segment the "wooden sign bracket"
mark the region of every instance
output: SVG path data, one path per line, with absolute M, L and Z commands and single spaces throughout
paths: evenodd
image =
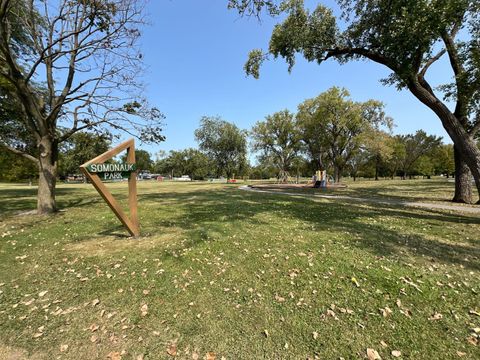
M 88 166 L 92 164 L 101 164 L 117 155 L 124 150 L 127 150 L 127 163 L 131 164 L 135 164 L 135 154 L 134 139 L 130 139 L 81 165 L 80 168 L 84 175 L 91 181 L 93 185 L 111 209 L 133 237 L 138 237 L 140 234 L 137 207 L 136 171 L 130 172 L 128 180 L 128 190 L 129 194 L 128 198 L 129 212 L 129 216 L 123 211 L 120 205 L 113 196 L 102 181 L 97 173 L 93 173 L 88 170 Z

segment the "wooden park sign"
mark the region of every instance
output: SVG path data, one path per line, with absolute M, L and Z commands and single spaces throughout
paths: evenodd
M 91 181 L 93 185 L 108 205 L 132 236 L 136 237 L 140 235 L 137 208 L 136 170 L 134 139 L 131 139 L 122 143 L 116 147 L 84 163 L 80 168 L 84 175 Z M 129 212 L 129 216 L 123 211 L 119 204 L 101 180 L 117 180 L 122 179 L 128 176 L 128 186 L 129 194 L 128 198 Z M 105 162 L 124 150 L 127 150 L 126 163 L 118 164 L 106 164 Z

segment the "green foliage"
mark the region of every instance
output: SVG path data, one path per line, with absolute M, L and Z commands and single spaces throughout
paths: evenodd
M 417 97 L 420 88 L 434 96 L 432 89 L 425 76 L 431 65 L 447 54 L 451 64 L 454 81 L 439 87 L 445 99 L 456 101 L 455 115 L 466 129 L 473 135 L 480 129 L 480 29 L 480 3 L 476 0 L 443 0 L 439 1 L 421 0 L 338 0 L 342 13 L 338 20 L 331 10 L 320 2 L 312 9 L 305 6 L 303 0 L 285 0 L 278 2 L 277 10 L 281 10 L 286 16 L 274 27 L 267 52 L 257 49 L 252 51 L 245 66 L 246 73 L 258 78 L 260 65 L 271 55 L 284 58 L 288 64 L 290 70 L 295 63 L 295 55 L 300 54 L 308 61 L 321 63 L 331 57 L 341 63 L 361 58 L 371 60 L 385 66 L 391 70 L 391 75 L 383 80 L 383 84 L 394 84 L 399 88 L 408 87 Z M 230 6 L 237 8 L 242 15 L 247 8 L 258 16 L 262 8 L 271 9 L 271 4 L 266 1 L 254 0 L 230 1 Z M 432 109 L 435 105 L 432 98 L 428 104 Z M 457 39 L 458 33 L 463 35 Z
M 135 149 L 136 166 L 139 171 L 152 171 L 154 163 L 148 151 L 141 149 Z M 126 154 L 121 157 L 122 162 L 127 162 L 126 158 Z
M 355 102 L 349 98 L 349 92 L 345 89 L 334 87 L 314 98 L 304 101 L 298 108 L 297 120 L 310 160 L 318 162 L 321 169 L 326 168 L 326 160 L 331 163 L 334 169 L 334 175 L 335 181 L 339 181 L 345 168 L 352 158 L 359 150 L 362 144 L 364 134 L 386 124 L 387 120 L 383 111 L 383 104 L 372 100 L 362 103 Z
M 80 173 L 80 165 L 97 156 L 107 151 L 111 144 L 112 137 L 107 134 L 99 134 L 87 132 L 77 132 L 68 139 L 64 144 L 61 149 L 59 163 L 59 174 L 62 176 L 72 175 Z
M 225 175 L 230 179 L 234 174 L 241 175 L 247 167 L 246 155 L 247 153 L 246 131 L 240 130 L 236 125 L 223 120 L 219 117 L 211 117 L 203 116 L 200 122 L 200 127 L 195 132 L 195 138 L 199 143 L 200 148 L 211 160 L 213 164 L 216 177 Z
M 192 180 L 202 180 L 207 178 L 212 172 L 213 168 L 211 160 L 203 153 L 197 149 L 189 148 L 184 150 L 174 151 L 172 150 L 167 156 L 157 161 L 154 166 L 155 172 L 165 175 L 171 175 L 177 177 L 184 175 L 189 175 Z
M 441 137 L 437 137 L 433 135 L 428 135 L 422 130 L 418 130 L 415 134 L 399 135 L 397 137 L 399 143 L 404 148 L 403 155 L 400 159 L 400 168 L 403 177 L 410 175 L 414 175 L 414 170 L 423 156 L 424 165 L 419 169 L 425 171 L 425 175 L 429 175 L 433 173 L 433 161 L 430 165 L 425 163 L 428 155 L 432 155 L 436 149 L 440 146 L 442 139 Z
M 29 180 L 36 179 L 38 175 L 38 169 L 36 165 L 32 162 L 24 158 L 7 151 L 0 151 L 0 181 L 14 182 L 19 181 Z
M 284 110 L 265 117 L 265 121 L 258 121 L 253 127 L 251 132 L 252 140 L 252 150 L 261 152 L 261 157 L 265 159 L 269 159 L 269 162 L 276 167 L 280 178 L 286 180 L 295 160 L 301 149 L 302 145 L 300 136 L 295 119 L 295 115 L 287 110 Z
M 455 171 L 454 154 L 453 144 L 442 144 L 435 148 L 431 154 L 430 160 L 434 165 L 434 174 L 438 175 L 443 174 L 448 176 L 453 175 Z

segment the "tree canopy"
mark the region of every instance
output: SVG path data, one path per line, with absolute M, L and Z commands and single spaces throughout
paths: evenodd
M 257 48 L 252 51 L 245 66 L 246 73 L 258 78 L 260 66 L 269 56 L 285 58 L 291 71 L 298 53 L 307 60 L 320 63 L 333 58 L 342 64 L 351 60 L 367 59 L 383 65 L 391 71 L 391 75 L 383 80 L 383 84 L 392 84 L 400 88 L 406 88 L 420 101 L 432 110 L 439 118 L 459 153 L 458 161 L 467 163 L 474 176 L 477 187 L 480 194 L 480 151 L 475 140 L 480 128 L 480 1 L 471 0 L 337 0 L 342 13 L 338 16 L 328 7 L 320 3 L 313 9 L 307 8 L 302 0 L 271 1 L 267 0 L 230 0 L 229 6 L 236 9 L 242 14 L 259 15 L 264 8 L 273 16 L 284 13 L 286 17 L 274 27 L 267 52 Z M 454 81 L 436 87 L 430 83 L 427 77 L 428 70 L 444 55 L 448 58 Z M 448 105 L 447 101 L 455 103 L 452 111 Z
M 361 135 L 379 127 L 389 121 L 383 111 L 383 104 L 377 101 L 371 100 L 363 103 L 355 102 L 349 98 L 350 94 L 347 90 L 334 87 L 314 98 L 306 100 L 298 106 L 299 110 L 297 116 L 298 125 L 303 134 L 302 138 L 306 144 L 308 156 L 312 156 L 312 160 L 322 159 L 322 167 L 324 157 L 332 163 L 334 170 L 334 178 L 337 183 L 340 179 L 343 171 L 351 159 L 359 149 L 362 141 Z
M 235 125 L 224 120 L 219 117 L 210 117 L 204 116 L 200 121 L 200 127 L 195 132 L 195 139 L 199 142 L 199 147 L 212 161 L 215 171 L 215 176 L 221 176 L 226 175 L 229 179 L 235 174 L 240 174 L 246 168 L 247 162 L 246 158 L 247 150 L 246 131 L 241 130 Z
M 272 164 L 277 168 L 280 180 L 286 181 L 295 159 L 298 155 L 302 147 L 300 134 L 296 125 L 295 115 L 287 110 L 284 110 L 267 116 L 264 121 L 257 122 L 253 127 L 251 132 L 252 140 L 252 149 L 255 151 L 260 151 L 262 157 L 269 158 Z

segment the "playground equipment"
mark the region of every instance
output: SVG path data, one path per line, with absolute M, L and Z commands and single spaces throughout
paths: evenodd
M 322 170 L 318 170 L 313 177 L 313 187 L 316 188 L 326 188 L 327 186 L 327 175 L 326 170 L 320 171 Z

